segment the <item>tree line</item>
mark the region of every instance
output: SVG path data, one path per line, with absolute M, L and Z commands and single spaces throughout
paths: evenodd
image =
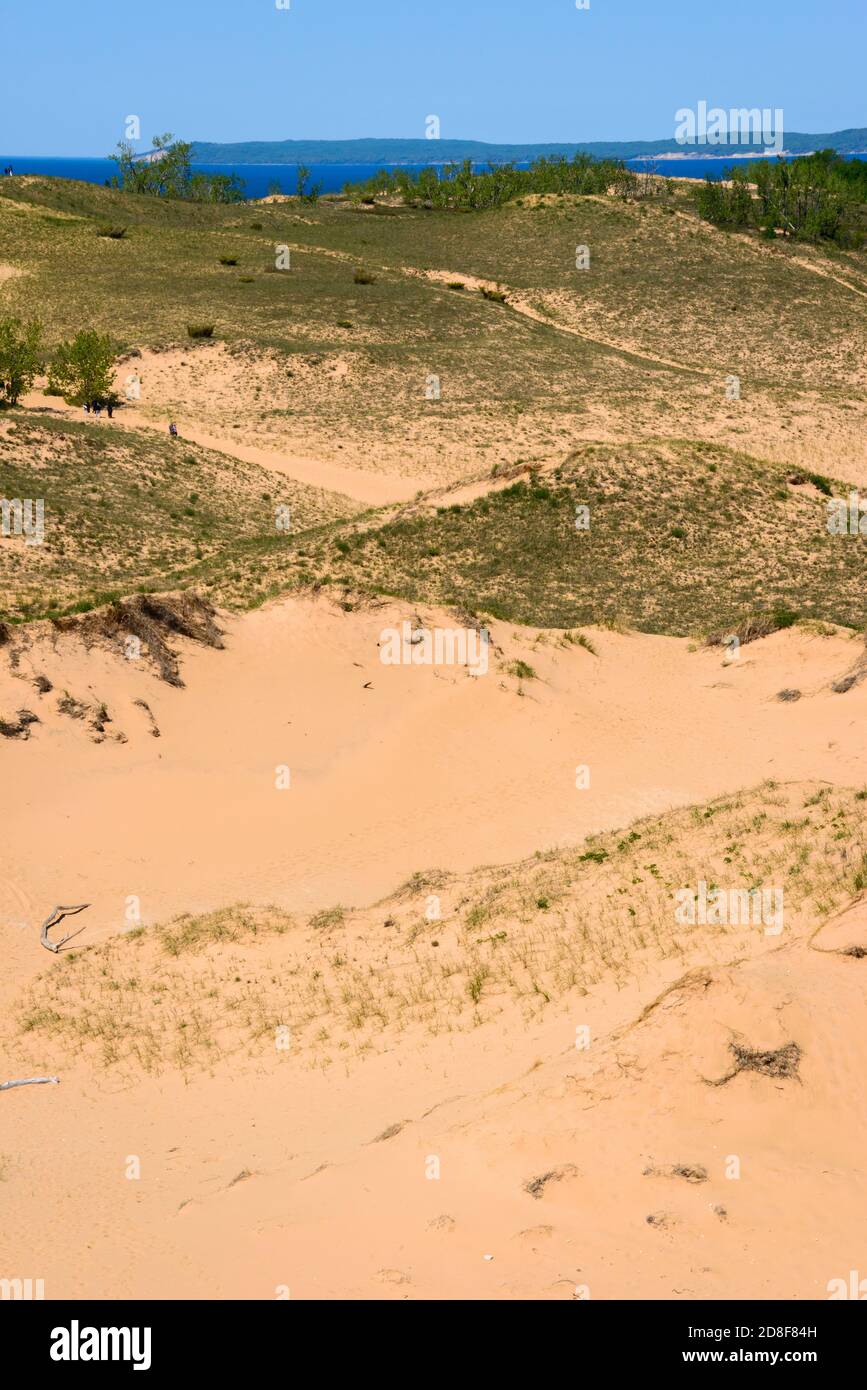
M 384 195 L 399 196 L 405 205 L 433 209 L 478 210 L 500 207 L 514 198 L 534 194 L 586 194 L 612 192 L 623 197 L 636 195 L 641 187 L 641 176 L 629 168 L 620 160 L 605 159 L 597 160 L 580 152 L 573 157 L 540 157 L 524 170 L 514 164 L 490 165 L 484 170 L 476 169 L 471 160 L 428 167 L 416 172 L 406 169 L 378 170 L 372 178 L 359 183 L 348 183 L 343 191 L 351 198 L 369 201 Z
M 695 197 L 700 216 L 720 227 L 759 230 L 770 239 L 781 233 L 787 238 L 818 242 L 832 242 L 844 248 L 860 249 L 867 239 L 867 162 L 842 158 L 830 149 L 789 161 L 765 159 L 734 170 L 728 183 L 707 179 Z
M 49 394 L 63 397 L 68 404 L 84 405 L 89 408 L 119 404 L 119 399 L 114 386 L 114 369 L 118 348 L 111 338 L 91 330 L 82 330 L 73 339 L 61 343 L 48 358 L 42 349 L 42 326 L 37 320 L 24 324 L 17 317 L 0 318 L 0 406 L 14 406 L 31 388 L 37 376 L 47 371 Z

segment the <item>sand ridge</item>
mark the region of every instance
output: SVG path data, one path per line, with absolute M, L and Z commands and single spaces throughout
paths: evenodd
M 826 777 L 850 785 L 867 753 L 862 717 L 867 682 L 838 695 L 831 688 L 861 653 L 853 639 L 793 629 L 745 647 L 736 663 L 718 649 L 694 650 L 682 639 L 598 631 L 591 636 L 598 655 L 557 642 L 557 635 L 495 623 L 490 669 L 476 678 L 460 667 L 383 666 L 380 637 L 411 619 L 433 630 L 456 627 L 453 615 L 388 602 L 350 614 L 326 598 L 280 600 L 244 617 L 223 616 L 224 652 L 180 642 L 184 691 L 167 687 L 148 666 L 64 635 L 31 645 L 13 671 L 0 655 L 0 713 L 7 717 L 26 704 L 39 718 L 28 741 L 4 740 L 3 753 L 14 774 L 1 791 L 9 862 L 30 897 L 34 922 L 58 900 L 93 900 L 93 929 L 116 930 L 128 895 L 140 894 L 146 922 L 246 899 L 306 910 L 371 901 L 418 869 L 508 861 L 548 846 L 575 842 L 591 832 L 775 776 Z M 63 691 L 88 708 L 106 706 L 106 740 L 95 744 L 89 724 L 57 709 Z M 538 677 L 524 681 L 508 672 L 515 660 L 526 660 Z M 577 766 L 590 767 L 591 788 L 576 790 Z M 291 788 L 275 790 L 278 767 L 290 768 Z M 46 834 L 62 849 L 48 860 L 40 849 Z M 795 687 L 804 695 L 795 703 L 780 703 L 778 693 Z M 41 697 L 31 682 L 46 676 L 55 689 Z M 144 701 L 161 733 L 154 739 L 147 714 L 136 701 Z M 496 753 L 504 736 L 512 752 L 505 760 Z

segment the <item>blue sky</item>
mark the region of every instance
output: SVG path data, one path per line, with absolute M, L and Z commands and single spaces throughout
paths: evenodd
M 113 148 L 130 113 L 141 116 L 144 149 L 157 130 L 202 140 L 424 136 L 426 115 L 440 116 L 442 137 L 521 141 L 651 138 L 674 135 L 674 111 L 706 99 L 711 105 L 784 108 L 787 129 L 813 132 L 867 125 L 864 66 L 867 43 L 866 0 L 788 0 L 772 4 L 741 0 L 590 0 L 590 10 L 576 10 L 575 0 L 290 0 L 291 8 L 278 11 L 275 0 L 80 0 L 0 1 L 0 152 L 25 155 L 103 155 Z

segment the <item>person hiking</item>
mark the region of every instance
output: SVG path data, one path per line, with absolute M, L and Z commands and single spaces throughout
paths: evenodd
M 178 435 L 177 425 L 173 422 L 169 424 L 169 433 L 172 438 L 176 438 Z
M 108 418 L 112 420 L 113 414 L 113 402 L 106 402 L 106 410 Z

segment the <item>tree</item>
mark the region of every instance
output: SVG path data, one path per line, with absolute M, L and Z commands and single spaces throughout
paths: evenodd
M 232 203 L 244 200 L 243 185 L 236 175 L 193 173 L 191 166 L 192 143 L 175 139 L 171 133 L 153 136 L 153 151 L 145 156 L 138 156 L 130 142 L 121 141 L 111 158 L 119 167 L 113 185 L 126 191 L 170 198 L 204 202 Z
M 296 180 L 296 195 L 302 202 L 314 204 L 318 201 L 322 190 L 322 182 L 312 185 L 309 191 L 305 191 L 307 181 L 311 173 L 310 167 L 300 163 L 297 169 Z
M 40 369 L 41 324 L 36 320 L 22 326 L 20 320 L 11 317 L 0 320 L 0 400 L 14 406 L 23 394 L 29 389 Z
M 70 342 L 62 343 L 55 352 L 49 371 L 49 389 L 62 396 L 70 404 L 85 404 L 91 407 L 97 403 L 104 403 L 117 400 L 114 388 L 114 365 L 117 349 L 110 337 L 101 335 L 92 330 L 83 330 Z

